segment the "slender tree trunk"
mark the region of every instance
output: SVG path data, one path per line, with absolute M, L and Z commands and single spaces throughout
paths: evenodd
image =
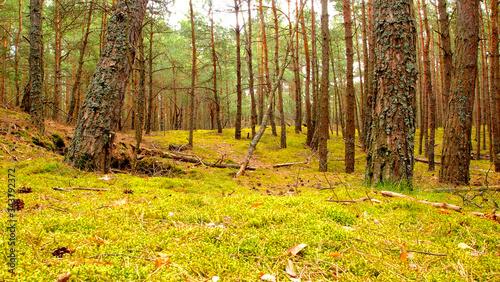
M 137 155 L 140 150 L 140 145 L 142 141 L 145 107 L 145 83 L 146 77 L 145 60 L 144 47 L 143 36 L 141 32 L 138 44 L 139 53 L 138 54 L 137 62 L 139 74 L 138 88 L 136 92 L 135 109 L 135 116 L 136 114 L 135 123 L 133 123 L 135 130 L 136 147 L 134 151 L 134 173 L 136 169 Z
M 317 138 L 313 141 L 315 133 L 316 134 L 318 118 L 318 100 L 317 71 L 317 64 L 316 41 L 316 23 L 314 7 L 314 0 L 311 0 L 311 63 L 312 73 L 311 77 L 312 101 L 313 101 L 312 106 L 311 125 L 308 129 L 306 144 L 314 150 L 318 148 Z
M 411 184 L 413 173 L 414 158 L 413 154 L 415 127 L 415 89 L 418 70 L 416 66 L 416 28 L 414 24 L 412 1 L 403 2 L 396 0 L 374 0 L 374 42 L 380 42 L 375 47 L 374 55 L 376 62 L 374 72 L 374 97 L 369 136 L 369 145 L 365 175 L 366 184 L 393 183 L 406 183 Z M 406 42 L 402 47 L 401 42 Z
M 68 150 L 66 160 L 75 167 L 92 170 L 97 169 L 104 172 L 108 172 L 118 123 L 123 104 L 125 88 L 132 68 L 135 55 L 135 47 L 141 31 L 148 0 L 127 0 L 120 2 L 115 6 L 115 10 L 111 17 L 107 28 L 105 44 L 102 54 L 95 71 L 78 119 L 73 138 Z
M 44 74 L 43 63 L 43 52 L 42 13 L 43 5 L 42 0 L 30 0 L 30 47 L 29 62 L 30 72 L 29 70 L 31 84 L 29 96 L 31 100 L 30 114 L 31 122 L 36 129 L 43 135 L 45 130 L 44 123 L 44 112 L 43 101 L 44 99 L 42 91 Z
M 86 28 L 85 34 L 83 36 L 82 41 L 82 45 L 80 51 L 77 70 L 74 84 L 73 85 L 71 93 L 71 98 L 66 122 L 69 123 L 78 115 L 78 111 L 74 110 L 78 107 L 78 94 L 80 90 L 81 79 L 83 71 L 84 59 L 90 33 L 90 29 L 93 9 L 94 7 L 94 0 L 91 0 L 87 17 Z
M 280 114 L 280 125 L 281 129 L 280 136 L 280 148 L 287 148 L 286 133 L 286 126 L 284 113 L 283 100 L 283 93 L 282 84 L 280 80 L 277 87 L 278 95 L 278 107 Z M 276 0 L 272 0 L 272 8 L 274 17 L 275 39 L 275 58 L 274 56 L 275 63 L 275 74 L 277 79 L 280 72 L 279 57 L 279 29 L 277 12 L 276 5 Z M 293 58 L 294 62 L 296 58 Z
M 251 101 L 251 117 L 252 139 L 255 135 L 255 127 L 257 123 L 257 113 L 255 96 L 254 85 L 253 65 L 252 40 L 252 27 L 251 4 L 251 0 L 247 0 L 248 6 L 248 32 L 246 49 L 247 53 L 248 74 L 249 76 L 249 89 Z
M 353 47 L 352 24 L 350 2 L 350 0 L 343 0 L 343 8 L 344 26 L 346 45 L 347 71 L 346 107 L 346 118 L 347 122 L 345 140 L 345 165 L 346 173 L 350 173 L 354 172 L 355 156 L 355 148 L 354 144 L 355 140 L 355 126 L 354 122 L 355 114 L 355 93 L 353 81 Z
M 16 90 L 15 105 L 19 107 L 21 92 L 20 87 L 19 60 L 19 46 L 22 29 L 22 0 L 19 0 L 18 13 L 18 30 L 15 43 L 14 67 L 15 71 L 15 84 Z
M 329 44 L 330 35 L 329 37 L 329 27 L 328 23 L 329 19 L 328 10 L 328 4 L 327 0 L 322 0 L 321 3 L 322 10 L 321 19 L 321 30 L 322 62 L 322 73 L 320 89 L 320 106 L 318 132 L 319 170 L 321 172 L 326 172 L 328 167 L 328 150 L 327 145 L 329 121 L 329 54 L 330 47 Z
M 150 134 L 152 125 L 153 105 L 154 100 L 153 93 L 153 43 L 154 31 L 153 26 L 154 22 L 152 18 L 150 20 L 149 47 L 148 68 L 149 83 L 148 84 L 148 96 L 147 100 L 148 104 L 146 109 L 145 134 Z M 173 67 L 173 71 L 175 71 L 175 64 Z M 174 94 L 175 92 L 177 90 L 174 90 Z M 175 75 L 173 77 L 175 78 Z
M 362 30 L 362 37 L 363 59 L 364 68 L 363 71 L 363 75 L 365 88 L 362 94 L 361 103 L 361 115 L 362 129 L 359 135 L 359 138 L 363 148 L 366 152 L 367 146 L 367 137 L 369 129 L 370 111 L 370 106 L 368 103 L 368 95 L 371 91 L 370 66 L 369 60 L 368 45 L 368 39 L 367 30 L 370 27 L 367 27 L 366 12 L 365 1 L 363 0 L 361 2 L 362 20 L 361 18 Z
M 435 97 L 432 85 L 431 68 L 431 64 L 429 54 L 429 49 L 431 37 L 427 14 L 427 7 L 425 1 L 426 0 L 422 0 L 422 6 L 424 18 L 424 26 L 426 35 L 425 38 L 423 53 L 424 72 L 425 80 L 425 96 L 428 97 L 429 111 L 429 144 L 426 153 L 429 159 L 428 166 L 428 171 L 434 171 L 435 167 L 434 160 L 434 154 L 435 132 L 435 121 L 436 117 L 435 106 Z
M 61 92 L 60 94 L 61 74 L 61 41 L 60 28 L 59 1 L 61 0 L 56 0 L 54 4 L 55 6 L 54 33 L 55 32 L 54 57 L 54 89 L 53 91 L 52 120 L 58 121 L 58 112 L 60 108 L 60 100 Z
M 298 25 L 295 25 L 296 29 L 295 34 L 295 45 L 293 50 L 294 56 L 294 62 L 293 66 L 294 70 L 295 94 L 295 133 L 300 133 L 302 130 L 302 103 L 301 82 L 300 73 L 299 54 L 298 35 L 299 37 L 298 29 Z M 296 16 L 297 22 L 300 17 L 298 7 L 298 0 L 295 1 L 296 7 Z M 278 93 L 279 96 L 279 90 Z
M 457 5 L 457 30 L 456 34 L 461 35 L 456 37 L 455 42 L 455 53 L 453 61 L 454 69 L 450 91 L 450 99 L 444 131 L 443 144 L 442 162 L 440 173 L 440 181 L 460 185 L 467 185 L 469 182 L 469 168 L 471 156 L 471 140 L 472 112 L 474 100 L 474 95 L 477 70 L 477 57 L 479 38 L 479 0 L 458 0 Z
M 236 67 L 237 83 L 236 87 L 237 97 L 237 110 L 235 124 L 235 139 L 241 139 L 242 119 L 242 93 L 241 62 L 240 38 L 239 15 L 239 6 L 240 4 L 238 0 L 234 0 L 235 8 L 236 22 L 236 26 L 235 30 L 236 34 L 236 61 L 237 65 Z
M 500 99 L 500 84 L 499 53 L 498 42 L 499 44 L 498 35 L 499 30 L 498 27 L 498 0 L 491 0 L 491 24 L 490 43 L 491 63 L 490 74 L 491 80 L 490 85 L 491 105 L 491 109 L 490 113 L 491 117 L 491 123 L 493 160 L 495 167 L 495 172 L 500 172 Z
M 189 138 L 188 145 L 191 149 L 193 146 L 193 139 L 195 112 L 195 93 L 196 87 L 197 59 L 196 40 L 195 36 L 194 17 L 194 12 L 192 2 L 191 0 L 189 2 L 190 9 L 191 29 L 192 53 L 192 69 L 191 76 L 192 74 L 191 80 L 190 103 L 189 129 Z
M 305 102 L 306 114 L 305 118 L 306 118 L 307 135 L 309 138 L 309 132 L 312 130 L 311 125 L 312 121 L 311 120 L 311 103 L 310 98 L 311 67 L 309 50 L 308 41 L 305 22 L 304 17 L 304 13 L 301 13 L 300 17 L 301 21 L 301 25 L 304 45 L 304 55 L 306 63 L 305 68 L 306 66 L 305 89 Z
M 217 129 L 218 133 L 222 133 L 222 125 L 220 115 L 220 105 L 217 87 L 217 58 L 215 46 L 214 26 L 213 15 L 213 11 L 212 2 L 210 2 L 210 13 L 209 13 L 211 25 L 211 45 L 212 49 L 213 77 L 213 85 L 215 113 L 215 118 L 217 126 Z M 212 125 L 212 130 L 213 128 L 213 123 Z

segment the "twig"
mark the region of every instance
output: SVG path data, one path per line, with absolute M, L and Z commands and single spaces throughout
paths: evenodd
M 141 257 L 132 256 L 127 254 L 119 253 L 102 253 L 104 254 L 100 254 L 88 257 L 86 258 L 96 258 L 104 256 L 125 256 L 130 258 L 141 259 L 151 261 L 155 261 L 154 259 Z
M 351 200 L 331 200 L 330 198 L 325 201 L 327 201 L 331 202 L 346 203 L 353 203 L 367 201 L 371 201 L 373 205 L 373 203 L 381 203 L 381 201 L 379 200 L 368 197 L 364 197 L 362 198 Z
M 8 148 L 5 147 L 5 144 L 1 143 L 0 143 L 2 146 L 3 150 L 17 162 L 18 160 L 18 158 L 16 156 L 12 155 L 8 149 Z
M 81 187 L 72 187 L 66 188 L 54 187 L 51 189 L 58 191 L 68 191 L 77 190 L 94 191 L 109 191 L 110 189 L 101 188 L 97 188 Z
M 461 211 L 462 207 L 444 203 L 429 202 L 424 200 L 418 200 L 412 197 L 406 195 L 393 192 L 389 191 L 383 191 L 379 192 L 384 196 L 389 197 L 394 197 L 405 198 L 410 200 L 415 201 L 436 207 L 437 208 L 441 208 L 453 210 L 459 212 Z

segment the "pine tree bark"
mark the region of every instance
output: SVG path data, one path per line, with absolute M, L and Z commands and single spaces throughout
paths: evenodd
M 125 89 L 132 67 L 135 56 L 135 47 L 142 29 L 142 23 L 146 10 L 148 0 L 124 0 L 118 2 L 108 24 L 103 52 L 97 66 L 83 104 L 75 130 L 74 135 L 66 156 L 67 162 L 78 168 L 89 170 L 99 170 L 105 172 L 109 171 L 114 139 L 123 104 Z
M 451 41 L 449 28 L 450 24 L 447 11 L 447 0 L 438 0 L 439 22 L 441 32 L 440 36 L 442 44 L 441 48 L 443 52 L 443 67 L 444 71 L 443 76 L 443 92 L 444 106 L 447 107 L 450 93 L 451 79 L 451 75 L 453 71 Z M 443 111 L 446 112 L 446 107 Z
M 215 118 L 217 126 L 217 129 L 218 133 L 222 133 L 222 126 L 220 114 L 220 105 L 218 92 L 217 85 L 217 58 L 215 44 L 214 28 L 213 13 L 213 9 L 211 1 L 210 4 L 210 13 L 209 13 L 211 25 L 210 29 L 211 31 L 211 39 L 213 71 L 213 90 L 214 94 L 215 114 Z M 253 84 L 252 87 L 253 89 Z
M 248 8 L 248 32 L 246 48 L 247 56 L 248 71 L 249 79 L 249 89 L 251 101 L 251 117 L 252 139 L 256 133 L 255 128 L 257 121 L 257 114 L 255 94 L 254 85 L 253 63 L 252 42 L 252 27 L 251 4 L 251 0 L 247 0 Z
M 191 31 L 192 55 L 192 61 L 191 84 L 190 98 L 189 129 L 189 133 L 188 146 L 193 149 L 193 138 L 195 114 L 195 95 L 196 87 L 197 65 L 197 57 L 196 42 L 194 22 L 194 12 L 192 2 L 191 0 L 189 2 L 190 11 Z
M 453 70 L 447 116 L 444 130 L 443 147 L 440 175 L 441 182 L 459 185 L 468 185 L 470 179 L 469 172 L 469 168 L 471 156 L 471 137 L 472 117 L 477 69 L 477 61 L 479 37 L 479 0 L 459 0 L 457 3 L 457 36 L 455 40 L 455 52 L 453 60 Z
M 302 130 L 302 104 L 301 81 L 300 75 L 299 52 L 299 44 L 298 46 L 299 40 L 298 25 L 294 25 L 297 30 L 295 30 L 295 42 L 293 50 L 294 57 L 293 60 L 294 75 L 295 91 L 295 133 L 299 134 Z M 296 16 L 297 22 L 300 17 L 298 6 L 298 0 L 295 1 L 296 11 Z M 283 139 L 283 133 L 282 136 Z
M 82 39 L 82 45 L 80 51 L 77 70 L 75 79 L 70 96 L 71 97 L 70 104 L 68 110 L 68 115 L 66 121 L 69 124 L 78 114 L 77 108 L 79 107 L 78 98 L 83 71 L 84 59 L 88 42 L 88 40 L 90 33 L 90 29 L 94 4 L 94 0 L 90 1 L 89 11 L 87 17 L 86 27 L 86 31 Z
M 305 100 L 306 116 L 305 116 L 308 135 L 309 137 L 309 132 L 311 129 L 311 108 L 310 93 L 311 71 L 311 67 L 309 50 L 308 39 L 307 35 L 305 22 L 304 17 L 304 13 L 301 13 L 300 19 L 301 21 L 301 26 L 303 38 L 304 48 L 304 55 L 306 63 L 305 66 L 306 70 L 305 85 Z
M 237 83 L 236 87 L 237 97 L 237 104 L 236 106 L 237 110 L 235 124 L 235 139 L 239 140 L 241 139 L 242 119 L 242 93 L 241 62 L 241 51 L 239 19 L 239 14 L 240 4 L 238 0 L 234 0 L 235 7 L 236 23 L 235 31 L 236 35 L 236 67 Z
M 329 60 L 330 46 L 329 42 L 330 38 L 329 33 L 329 26 L 328 22 L 329 18 L 328 11 L 328 0 L 321 0 L 322 13 L 321 16 L 321 35 L 322 57 L 322 74 L 319 95 L 320 99 L 319 112 L 318 137 L 319 168 L 319 172 L 326 172 L 328 168 L 328 150 L 327 146 L 329 123 Z
M 426 0 L 422 0 L 422 6 L 424 18 L 423 20 L 424 24 L 425 32 L 425 39 L 423 51 L 423 59 L 425 82 L 425 95 L 428 99 L 429 111 L 428 122 L 429 120 L 429 143 L 427 148 L 426 153 L 428 157 L 428 170 L 433 172 L 435 168 L 434 157 L 435 131 L 436 116 L 435 107 L 436 102 L 434 90 L 432 84 L 431 69 L 431 65 L 429 53 L 431 36 L 430 30 L 428 22 L 427 11 L 427 7 L 425 1 Z
M 15 98 L 15 106 L 19 106 L 21 93 L 20 86 L 19 62 L 19 46 L 22 29 L 22 0 L 19 0 L 18 7 L 18 30 L 15 42 L 14 66 L 15 76 L 16 97 Z
M 148 75 L 149 79 L 148 88 L 148 94 L 146 112 L 146 118 L 144 128 L 145 126 L 145 133 L 146 135 L 150 134 L 152 125 L 153 109 L 154 105 L 153 86 L 153 46 L 154 28 L 153 30 L 154 21 L 152 18 L 150 21 L 149 45 L 148 68 Z M 173 75 L 174 81 L 174 88 L 175 88 L 175 75 Z M 175 72 L 175 64 L 173 67 L 173 72 Z M 177 91 L 174 89 L 174 94 Z
M 316 41 L 316 15 L 314 9 L 314 0 L 311 0 L 311 72 L 312 70 L 311 79 L 312 100 L 311 115 L 311 125 L 308 129 L 307 134 L 306 145 L 310 146 L 315 151 L 318 147 L 318 139 L 314 137 L 317 131 L 318 115 L 318 82 L 317 62 Z
M 362 37 L 363 59 L 364 68 L 363 71 L 363 75 L 365 88 L 362 94 L 361 105 L 361 115 L 362 129 L 359 135 L 359 138 L 363 148 L 366 151 L 368 145 L 367 142 L 367 137 L 369 129 L 370 111 L 371 108 L 368 99 L 368 93 L 371 93 L 371 71 L 370 73 L 371 66 L 369 60 L 368 45 L 368 30 L 371 28 L 367 26 L 366 12 L 366 8 L 365 1 L 363 0 L 361 2 L 362 20 L 361 18 L 362 30 Z
M 345 167 L 346 173 L 350 173 L 354 172 L 355 152 L 355 148 L 354 144 L 355 140 L 355 102 L 355 92 L 353 80 L 353 47 L 352 24 L 350 0 L 344 0 L 343 3 L 344 30 L 346 43 L 347 78 L 346 99 L 346 123 L 347 121 L 345 140 Z
M 140 34 L 138 45 L 138 53 L 137 64 L 139 75 L 138 84 L 138 88 L 136 93 L 135 108 L 135 117 L 133 125 L 135 130 L 136 145 L 134 153 L 134 162 L 136 161 L 137 155 L 140 150 L 140 145 L 142 141 L 145 107 L 145 86 L 146 74 L 145 63 L 144 42 L 142 33 Z M 135 162 L 134 164 L 134 171 L 135 169 Z
M 280 135 L 280 148 L 287 148 L 286 131 L 286 125 L 284 113 L 283 98 L 283 93 L 282 84 L 280 80 L 277 87 L 278 97 L 278 107 L 280 115 L 280 126 L 281 130 Z M 275 37 L 275 58 L 274 56 L 275 64 L 275 72 L 276 80 L 280 72 L 279 55 L 279 31 L 278 18 L 276 4 L 276 0 L 272 0 L 272 7 L 274 19 Z M 297 58 L 293 58 L 295 64 Z
M 43 68 L 43 46 L 42 13 L 43 5 L 42 0 L 30 0 L 30 44 L 29 65 L 30 69 L 29 71 L 31 84 L 29 97 L 31 102 L 30 113 L 31 122 L 36 129 L 42 134 L 45 132 L 44 122 L 44 108 L 43 101 L 44 99 L 42 90 L 43 86 L 44 71 Z
M 490 44 L 491 61 L 490 74 L 491 80 L 490 84 L 491 106 L 492 110 L 490 111 L 492 127 L 492 142 L 493 160 L 495 167 L 495 172 L 500 172 L 500 100 L 500 86 L 499 51 L 498 42 L 499 44 L 498 35 L 499 30 L 498 27 L 498 0 L 491 0 L 491 21 Z
M 58 112 L 60 108 L 60 100 L 61 92 L 60 94 L 61 74 L 61 45 L 60 22 L 60 16 L 59 9 L 60 5 L 59 0 L 54 1 L 55 8 L 54 29 L 55 36 L 54 49 L 54 88 L 53 93 L 52 116 L 52 120 L 57 121 L 58 119 Z
M 414 157 L 413 153 L 415 129 L 415 90 L 418 71 L 416 67 L 416 29 L 414 25 L 413 11 L 413 1 L 385 0 L 374 0 L 374 42 L 378 42 L 373 53 L 376 61 L 374 68 L 374 97 L 369 136 L 369 145 L 365 175 L 365 182 L 369 184 L 390 183 L 406 183 L 411 184 L 413 173 Z

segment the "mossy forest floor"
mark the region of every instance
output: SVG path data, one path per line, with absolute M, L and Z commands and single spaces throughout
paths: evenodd
M 251 164 L 259 169 L 233 180 L 236 170 L 215 168 L 169 160 L 170 164 L 181 170 L 160 177 L 114 173 L 105 175 L 80 171 L 65 165 L 62 156 L 33 143 L 34 133 L 26 129 L 26 115 L 0 109 L 0 177 L 2 181 L 0 248 L 2 258 L 0 281 L 55 281 L 63 274 L 72 273 L 70 281 L 261 281 L 338 281 L 500 281 L 500 223 L 487 218 L 475 216 L 471 212 L 492 213 L 494 201 L 500 201 L 497 193 L 464 192 L 461 196 L 450 193 L 437 193 L 437 189 L 447 187 L 437 182 L 438 172 L 427 172 L 427 164 L 416 163 L 413 192 L 395 187 L 363 187 L 364 155 L 358 147 L 355 174 L 343 174 L 343 140 L 334 131 L 329 142 L 329 171 L 319 174 L 317 157 L 304 145 L 305 135 L 288 130 L 288 149 L 279 149 L 279 139 L 268 130 L 259 144 Z M 250 140 L 234 140 L 232 129 L 225 129 L 223 134 L 198 129 L 194 135 L 194 149 L 187 152 L 208 161 L 237 162 L 242 161 Z M 24 207 L 15 213 L 17 221 L 16 236 L 17 263 L 15 276 L 10 275 L 7 263 L 10 252 L 7 208 L 9 169 L 15 169 L 16 188 L 27 187 L 32 188 L 32 193 L 18 193 L 16 197 L 24 202 Z M 472 188 L 499 185 L 500 175 L 491 171 L 488 160 L 473 160 L 471 166 Z M 154 132 L 144 140 L 148 147 L 167 150 L 169 144 L 187 144 L 187 131 Z M 462 212 L 448 211 L 406 199 L 382 197 L 380 190 L 391 190 L 420 199 L 463 206 Z M 72 128 L 48 121 L 47 137 L 57 132 L 68 146 Z M 382 201 L 378 204 L 368 201 L 344 204 L 326 201 L 358 199 L 367 196 Z M 271 168 L 276 163 L 302 162 L 309 158 L 311 163 L 279 168 Z M 133 132 L 119 135 L 118 142 L 133 141 Z M 108 190 L 68 190 L 72 187 L 104 188 Z M 53 149 L 49 138 L 43 138 L 46 146 Z M 55 186 L 67 191 L 53 190 Z M 241 135 L 247 136 L 248 128 Z

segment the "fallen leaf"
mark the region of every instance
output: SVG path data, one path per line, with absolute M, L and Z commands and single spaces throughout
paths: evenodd
M 418 266 L 415 264 L 410 264 L 408 265 L 411 269 L 416 270 L 418 269 Z
M 106 175 L 103 177 L 97 179 L 101 180 L 108 181 L 112 179 L 113 178 L 107 175 Z
M 170 264 L 170 256 L 166 254 L 162 253 L 158 253 L 157 257 L 155 261 L 155 267 L 157 268 L 163 265 L 167 265 Z
M 265 274 L 260 277 L 260 278 L 262 281 L 275 282 L 276 282 L 276 278 L 272 275 L 268 274 Z
M 337 252 L 333 252 L 329 255 L 332 257 L 336 258 L 340 258 L 343 256 L 339 253 Z
M 382 225 L 380 221 L 376 219 L 373 220 L 376 225 Z
M 220 280 L 220 277 L 216 276 L 213 276 L 212 278 L 212 282 L 216 282 Z
M 295 282 L 301 282 L 301 280 L 302 279 L 298 278 L 289 277 L 290 281 Z
M 408 253 L 406 250 L 402 249 L 401 248 L 400 253 L 399 259 L 404 263 L 406 263 L 407 259 Z
M 252 208 L 255 208 L 263 205 L 263 203 L 261 202 L 257 203 L 256 203 L 252 205 Z
M 444 214 L 448 214 L 452 212 L 451 211 L 442 209 L 441 209 L 436 210 L 440 213 Z
M 411 260 L 414 258 L 415 253 L 413 252 L 407 252 L 407 258 Z
M 292 261 L 288 260 L 288 263 L 285 270 L 286 270 L 286 274 L 290 276 L 291 277 L 295 278 L 297 275 L 294 269 L 294 265 L 293 265 Z
M 111 207 L 118 207 L 124 205 L 126 205 L 128 202 L 128 197 L 125 197 L 125 198 L 118 200 L 115 201 L 110 204 Z
M 307 244 L 303 243 L 300 244 L 295 246 L 292 246 L 287 252 L 287 254 L 297 255 L 299 252 L 307 246 Z
M 57 282 L 65 282 L 69 280 L 69 279 L 72 275 L 73 274 L 69 272 L 69 273 L 64 274 L 59 277 L 56 281 Z
M 343 226 L 343 228 L 350 231 L 354 231 L 354 228 L 347 226 Z
M 464 249 L 469 249 L 474 250 L 473 248 L 468 245 L 464 243 L 459 243 L 458 246 L 459 248 Z

